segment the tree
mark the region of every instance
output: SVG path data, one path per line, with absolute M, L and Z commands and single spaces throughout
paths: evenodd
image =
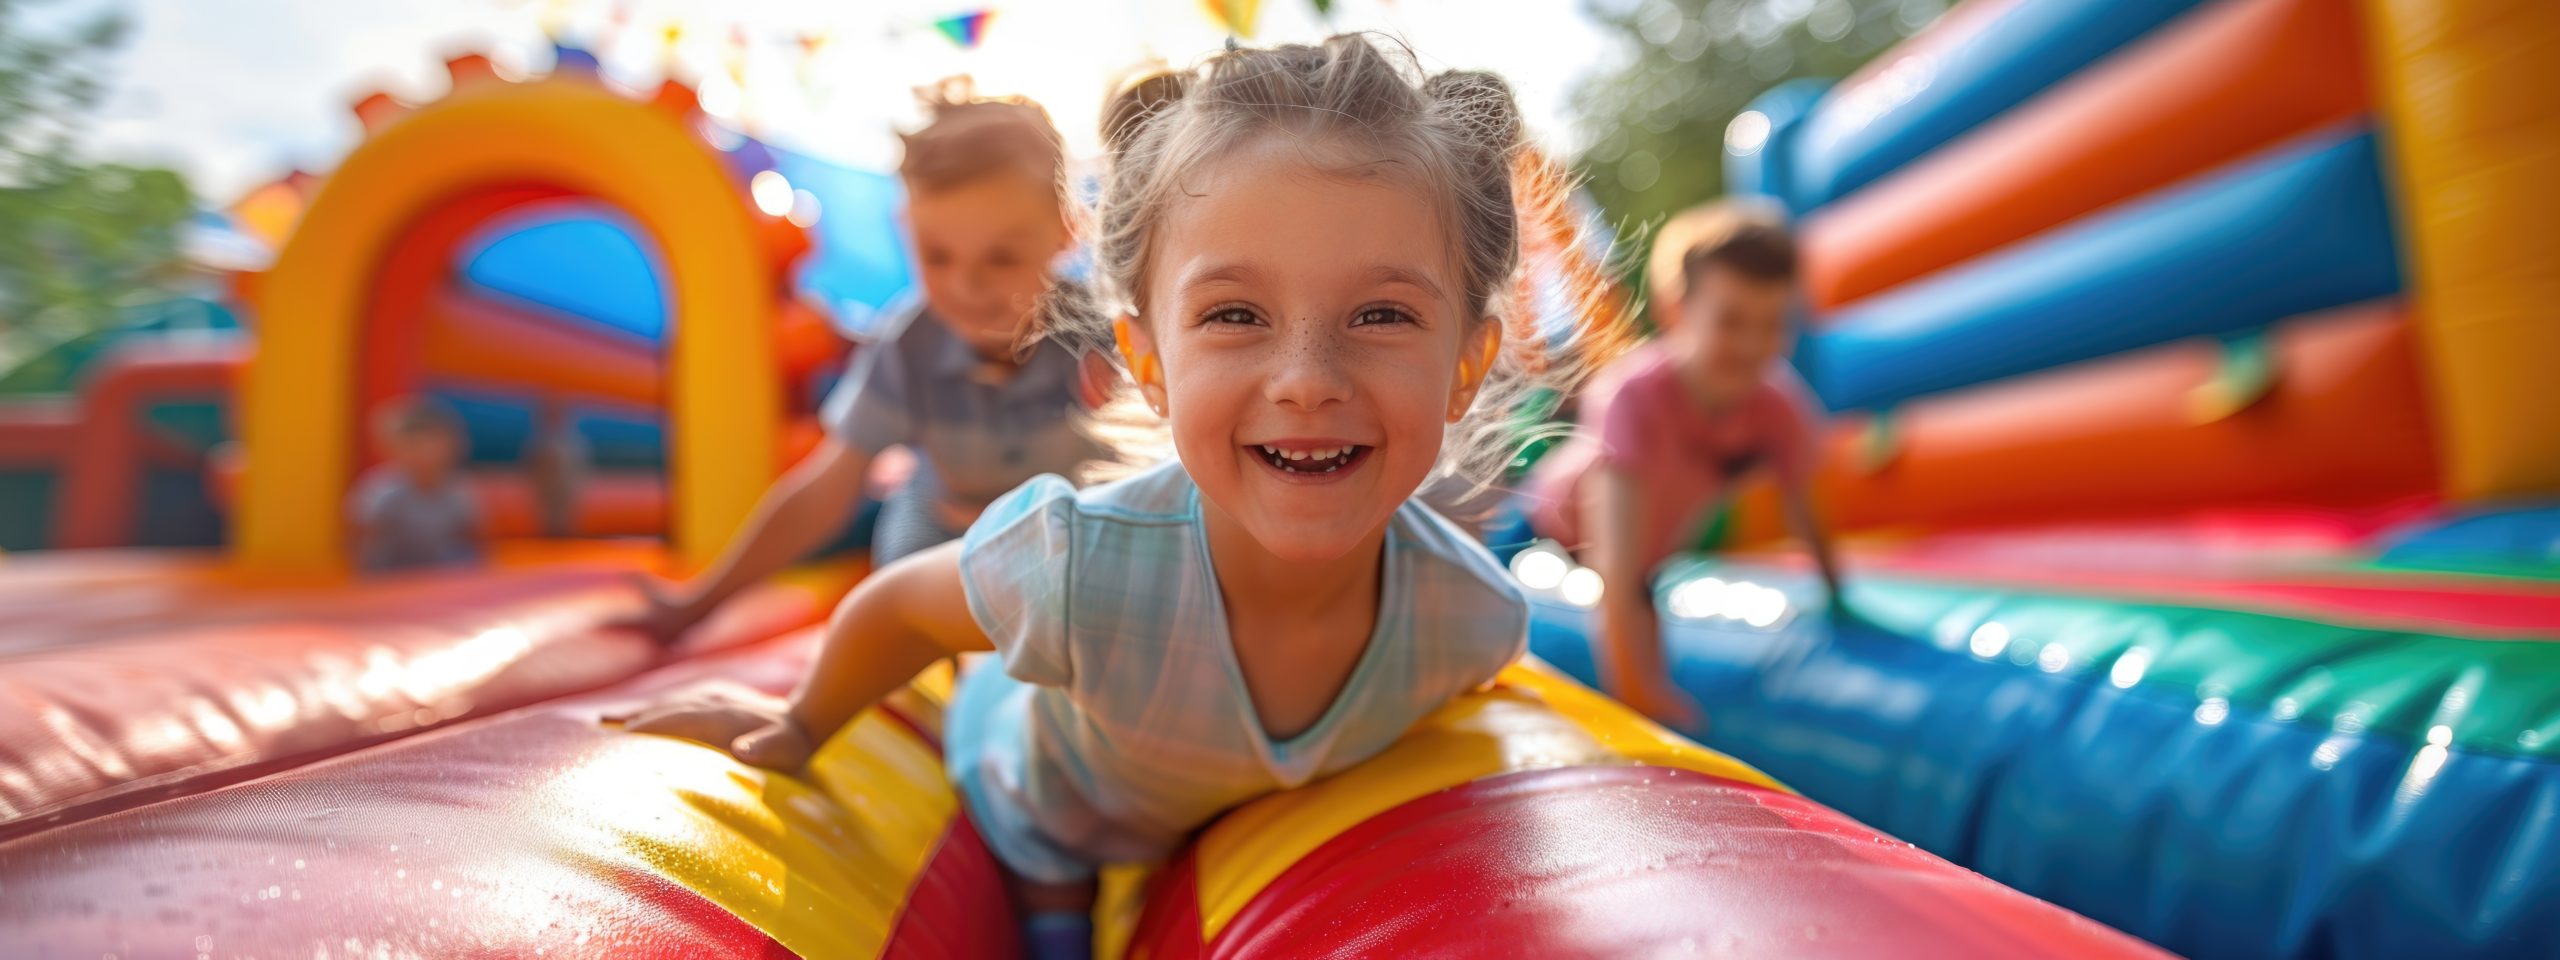
M 1576 165 L 1603 211 L 1633 238 L 1675 211 L 1717 196 L 1723 189 L 1722 146 L 1726 125 L 1755 97 L 1779 83 L 1802 77 L 1839 78 L 1936 18 L 1945 6 L 1940 0 L 1585 0 L 1589 14 L 1622 37 L 1631 54 L 1624 68 L 1592 78 L 1575 91 L 1574 102 L 1587 146 Z
M 20 0 L 0 0 L 0 367 L 35 347 L 112 324 L 123 308 L 165 297 L 178 262 L 179 228 L 191 214 L 191 195 L 181 176 L 168 170 L 87 161 L 76 148 L 81 122 L 101 94 L 95 60 L 123 41 L 129 23 L 117 13 L 101 14 L 45 36 L 25 27 Z

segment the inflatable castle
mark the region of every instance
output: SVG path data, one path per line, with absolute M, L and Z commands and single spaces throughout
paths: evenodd
M 792 318 L 785 277 L 806 240 L 757 198 L 758 163 L 710 135 L 689 91 L 673 83 L 636 99 L 598 80 L 590 59 L 566 50 L 549 77 L 507 80 L 473 56 L 451 62 L 452 92 L 426 105 L 363 100 L 369 136 L 310 195 L 273 266 L 249 280 L 255 339 L 219 359 L 237 380 L 238 467 L 229 476 L 230 534 L 219 552 L 144 549 L 15 553 L 0 567 L 0 954 L 121 958 L 295 956 L 1004 957 L 1020 949 L 1000 872 L 949 788 L 936 747 L 950 673 L 935 671 L 852 724 L 796 776 L 748 768 L 702 745 L 623 732 L 602 719 L 676 691 L 778 697 L 810 663 L 815 621 L 861 571 L 859 561 L 816 565 L 742 596 L 671 653 L 605 626 L 637 603 L 632 573 L 700 565 L 792 457 L 829 351 Z M 1736 956 L 2151 957 L 2155 948 L 1852 821 L 1749 766 L 1660 729 L 1539 663 L 1527 663 L 1429 718 L 1383 755 L 1342 775 L 1231 811 L 1169 863 L 1113 873 L 1097 933 L 1102 956 L 1655 955 L 1692 951 Z M 342 501 L 368 450 L 362 413 L 378 398 L 461 387 L 507 396 L 535 391 L 662 418 L 664 471 L 610 484 L 565 533 L 505 537 L 487 568 L 394 580 L 348 580 Z M 589 204 L 657 259 L 655 352 L 628 349 L 631 333 L 530 324 L 502 298 L 457 295 L 456 252 L 506 218 L 562 201 Z M 653 518 L 666 545 L 606 537 Z M 523 480 L 489 469 L 492 503 Z

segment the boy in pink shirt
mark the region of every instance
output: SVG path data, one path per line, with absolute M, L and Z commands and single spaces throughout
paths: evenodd
M 1837 574 L 1826 539 L 1815 522 L 1806 489 L 1813 468 L 1816 406 L 1784 362 L 1796 260 L 1794 242 L 1778 218 L 1755 208 L 1720 202 L 1687 211 L 1667 222 L 1656 239 L 1649 267 L 1659 335 L 1600 373 L 1585 396 L 1575 436 L 1541 461 L 1529 484 L 1532 529 L 1574 551 L 1602 577 L 1598 662 L 1604 684 L 1632 707 L 1684 728 L 1700 720 L 1698 706 L 1670 682 L 1659 642 L 1650 581 L 1655 568 L 1693 539 L 1717 506 L 1751 473 L 1767 468 L 1781 488 L 1791 526 L 1809 545 L 1827 587 L 1838 597 Z

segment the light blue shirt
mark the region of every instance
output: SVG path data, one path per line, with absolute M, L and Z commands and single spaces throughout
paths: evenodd
M 1096 863 L 1158 860 L 1172 853 L 1189 833 L 1227 809 L 1269 792 L 1298 786 L 1374 756 L 1439 705 L 1488 681 L 1525 649 L 1527 610 L 1517 588 L 1489 554 L 1456 526 L 1416 501 L 1401 506 L 1388 524 L 1375 632 L 1336 699 L 1311 727 L 1286 741 L 1268 737 L 1243 682 L 1201 522 L 1199 493 L 1180 465 L 1171 463 L 1079 492 L 1055 476 L 1039 476 L 993 503 L 965 536 L 961 567 L 969 609 L 1002 657 L 1002 670 L 976 668 L 963 681 L 949 721 L 949 766 L 991 848 L 1019 873 L 1034 881 L 1064 883 L 1090 876 Z

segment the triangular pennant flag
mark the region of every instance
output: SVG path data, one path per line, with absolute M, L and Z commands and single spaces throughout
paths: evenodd
M 964 49 L 973 49 L 982 41 L 988 22 L 995 12 L 991 9 L 985 9 L 936 20 L 934 26 L 949 39 Z
M 1249 38 L 1253 36 L 1258 18 L 1259 0 L 1201 0 L 1203 8 L 1230 33 L 1242 37 Z

